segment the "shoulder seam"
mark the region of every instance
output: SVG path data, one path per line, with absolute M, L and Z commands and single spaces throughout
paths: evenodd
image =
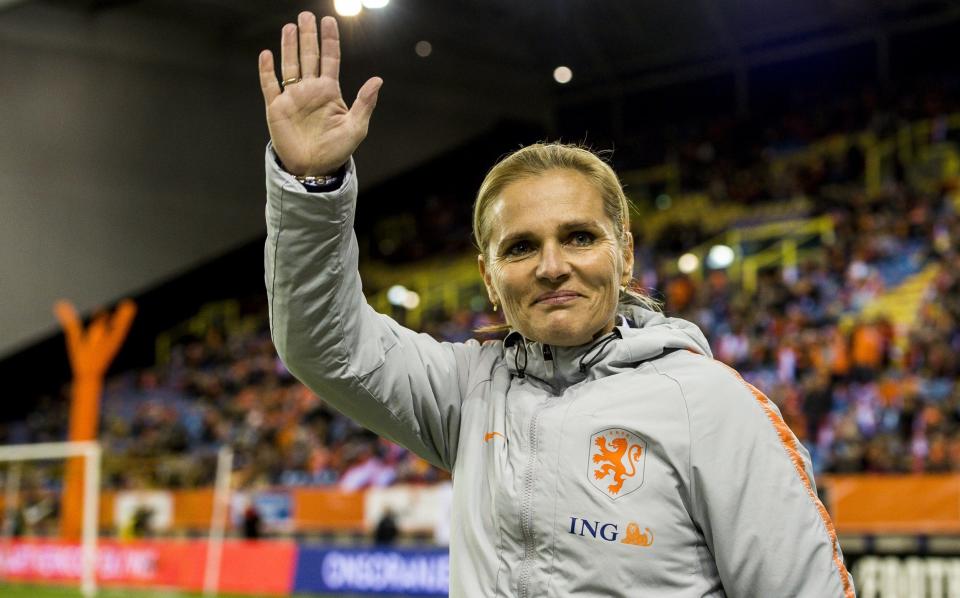
M 657 373 L 659 375 L 670 380 L 676 385 L 680 395 L 687 422 L 688 443 L 687 454 L 687 483 L 689 487 L 690 497 L 690 506 L 693 510 L 697 502 L 695 498 L 696 491 L 695 486 L 696 481 L 692 473 L 692 458 L 694 438 L 692 431 L 692 426 L 688 401 L 682 383 L 675 377 L 661 370 L 653 359 L 650 363 Z M 705 574 L 703 564 L 699 558 L 694 559 L 701 575 Z M 691 512 L 689 515 L 694 525 L 699 527 L 695 514 Z
M 657 374 L 674 382 L 680 394 L 687 423 L 688 440 L 687 463 L 687 478 L 690 490 L 692 496 L 694 493 L 694 485 L 695 481 L 692 472 L 692 455 L 694 438 L 692 434 L 692 428 L 688 401 L 682 385 L 679 380 L 673 376 L 663 371 L 658 367 L 656 360 L 652 360 L 648 362 L 655 370 Z
M 489 374 L 484 376 L 479 380 L 467 387 L 467 391 L 464 395 L 464 400 L 481 385 L 492 381 L 497 371 L 502 368 L 506 367 L 506 365 L 501 358 L 500 360 L 494 356 L 492 366 Z
M 279 251 L 280 237 L 283 225 L 283 219 L 284 211 L 283 207 L 284 199 L 284 190 L 282 185 L 280 189 L 279 206 L 279 214 L 276 235 L 273 250 L 273 258 L 271 283 L 269 307 L 269 320 L 272 327 L 274 320 L 274 310 L 276 282 L 277 275 L 276 271 L 277 257 Z

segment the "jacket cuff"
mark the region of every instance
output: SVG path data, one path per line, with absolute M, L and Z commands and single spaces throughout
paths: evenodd
M 293 175 L 286 170 L 273 148 L 272 142 L 268 142 L 266 151 L 268 156 L 267 164 L 273 166 L 274 174 L 279 176 L 284 182 L 282 186 L 293 185 L 298 189 L 311 193 L 327 193 L 342 190 L 349 175 L 354 171 L 352 156 L 333 174 L 334 179 L 326 184 L 320 185 L 305 183 L 300 181 Z

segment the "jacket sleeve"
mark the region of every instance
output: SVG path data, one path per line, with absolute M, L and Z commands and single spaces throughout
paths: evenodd
M 358 272 L 358 248 L 353 226 L 357 192 L 355 167 L 351 158 L 340 189 L 324 193 L 308 193 L 297 180 L 280 168 L 270 146 L 266 154 L 267 230 L 264 258 L 271 333 L 279 355 L 291 373 L 332 406 L 369 429 L 404 446 L 434 464 L 449 469 L 454 463 L 460 425 L 460 406 L 471 361 L 480 349 L 475 340 L 465 344 L 439 343 L 427 335 L 413 333 L 386 316 L 376 313 L 365 301 Z
M 688 359 L 701 362 L 687 379 L 689 383 L 682 386 L 690 420 L 690 481 L 692 514 L 713 555 L 725 592 L 732 598 L 768 596 L 854 598 L 853 582 L 845 567 L 833 523 L 817 495 L 809 454 L 784 422 L 777 407 L 758 390 L 744 381 L 736 371 L 708 358 L 692 356 Z

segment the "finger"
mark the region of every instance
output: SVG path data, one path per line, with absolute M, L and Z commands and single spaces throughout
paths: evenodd
M 276 76 L 272 52 L 265 50 L 259 54 L 259 70 L 260 84 L 266 106 L 269 105 L 281 92 Z
M 281 44 L 281 73 L 283 81 L 300 77 L 300 69 L 297 44 L 297 27 L 291 23 L 287 23 L 282 29 Z
M 318 68 L 319 66 L 319 53 L 316 18 L 312 12 L 301 12 L 298 18 L 299 44 L 300 68 L 300 76 L 304 78 L 310 78 L 319 76 Z
M 384 81 L 378 77 L 373 77 L 364 84 L 359 91 L 357 97 L 350 110 L 350 114 L 362 127 L 366 132 L 371 117 L 377 102 L 379 91 Z
M 338 26 L 335 18 L 326 15 L 321 21 L 321 76 L 338 80 L 339 75 L 340 57 L 340 44 Z

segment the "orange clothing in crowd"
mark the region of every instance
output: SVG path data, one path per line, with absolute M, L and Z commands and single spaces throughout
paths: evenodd
M 849 373 L 850 367 L 850 357 L 848 351 L 848 344 L 844 335 L 839 330 L 834 329 L 829 340 L 828 347 L 826 353 L 823 357 L 831 373 L 838 376 L 844 376 Z
M 876 369 L 882 366 L 885 343 L 883 333 L 877 325 L 871 324 L 864 324 L 855 328 L 852 337 L 852 361 L 855 366 Z
M 667 284 L 666 291 L 666 295 L 668 303 L 673 311 L 680 312 L 684 310 L 690 303 L 693 297 L 695 290 L 694 286 L 690 280 L 684 276 L 679 276 L 674 278 Z

